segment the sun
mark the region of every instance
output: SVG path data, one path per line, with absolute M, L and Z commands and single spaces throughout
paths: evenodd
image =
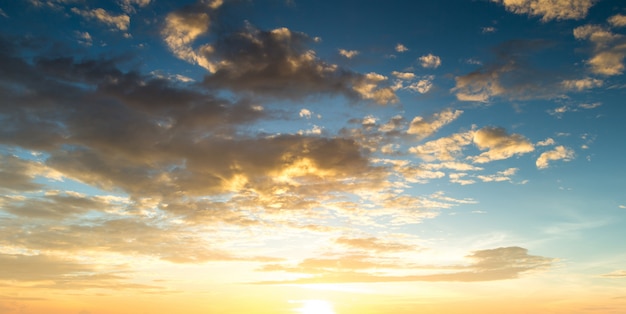
M 303 300 L 298 302 L 303 304 L 300 308 L 296 309 L 296 312 L 300 314 L 336 314 L 331 303 L 327 301 L 323 300 Z

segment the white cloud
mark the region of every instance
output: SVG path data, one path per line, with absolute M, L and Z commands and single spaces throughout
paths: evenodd
M 441 112 L 436 113 L 426 119 L 420 116 L 415 117 L 411 122 L 407 134 L 416 134 L 418 139 L 423 139 L 430 136 L 439 130 L 439 129 L 457 119 L 464 111 L 459 110 L 455 110 L 447 109 Z
M 299 116 L 304 118 L 309 119 L 311 118 L 312 112 L 309 110 L 305 108 L 304 108 L 300 110 L 299 115 Z
M 0 16 L 4 17 L 5 18 L 9 18 L 9 17 L 4 11 L 1 7 L 0 9 Z
M 87 19 L 93 19 L 97 20 L 102 23 L 106 24 L 113 27 L 118 30 L 123 32 L 127 31 L 130 23 L 130 18 L 127 14 L 113 15 L 101 8 L 94 9 L 90 10 L 81 10 L 77 8 L 72 8 L 71 11 L 76 14 L 81 16 Z
M 453 161 L 460 155 L 464 147 L 471 144 L 474 131 L 469 131 L 467 132 L 453 134 L 447 137 L 443 137 L 432 141 L 427 142 L 422 145 L 410 148 L 409 152 L 414 153 L 424 160 L 429 161 L 439 160 L 440 161 Z
M 432 54 L 428 54 L 428 55 L 421 56 L 418 60 L 420 61 L 422 67 L 427 68 L 436 68 L 440 66 L 441 65 L 441 61 L 440 57 L 437 56 Z
M 602 86 L 604 82 L 602 80 L 588 77 L 587 78 L 576 80 L 565 80 L 561 83 L 563 87 L 567 90 L 583 91 L 584 90 Z
M 467 176 L 467 173 L 451 173 L 450 175 L 449 173 L 450 182 L 455 183 L 462 185 L 467 185 L 476 183 L 476 180 L 466 179 L 463 178 Z
M 553 150 L 542 153 L 538 159 L 537 158 L 536 164 L 537 168 L 542 169 L 549 167 L 549 161 L 560 160 L 569 161 L 574 158 L 574 151 L 570 149 L 563 146 L 558 146 Z
M 598 102 L 594 103 L 588 104 L 581 104 L 577 107 L 584 109 L 593 109 L 598 107 L 602 105 L 602 103 Z
M 477 156 L 469 157 L 467 158 L 476 163 L 486 163 L 495 160 L 507 159 L 515 155 L 519 155 L 534 151 L 534 145 L 520 134 L 507 134 L 505 130 L 501 128 L 496 128 L 486 127 L 475 132 L 474 134 L 473 141 L 480 150 L 488 150 Z
M 555 141 L 551 138 L 547 138 L 546 140 L 537 142 L 536 145 L 537 146 L 547 146 L 554 145 L 555 143 Z
M 404 45 L 400 43 L 398 43 L 395 48 L 396 51 L 401 53 L 404 52 L 408 51 L 409 49 Z
M 590 7 L 592 7 L 596 0 L 491 0 L 494 2 L 504 5 L 506 10 L 518 14 L 526 14 L 532 16 L 541 16 L 542 21 L 573 19 L 580 19 L 585 17 Z
M 494 27 L 482 27 L 482 33 L 492 33 L 496 32 L 496 28 Z
M 447 161 L 449 162 L 444 162 L 436 164 L 427 164 L 423 165 L 424 168 L 429 169 L 436 169 L 434 170 L 443 169 L 449 169 L 457 171 L 479 171 L 484 169 L 482 167 L 478 167 L 470 164 L 459 162 Z
M 433 76 L 430 76 L 413 83 L 405 87 L 405 89 L 423 94 L 427 93 L 431 89 L 433 85 L 432 80 Z
M 391 74 L 396 77 L 403 80 L 411 80 L 415 78 L 415 74 L 410 72 L 403 72 L 393 71 Z
M 355 50 L 351 50 L 339 49 L 339 54 L 349 59 L 351 59 L 359 54 L 359 51 Z
M 490 175 L 478 175 L 477 178 L 484 182 L 504 182 L 506 181 L 511 182 L 511 176 L 515 175 L 519 169 L 517 168 L 509 168 L 505 170 L 497 172 L 496 174 Z

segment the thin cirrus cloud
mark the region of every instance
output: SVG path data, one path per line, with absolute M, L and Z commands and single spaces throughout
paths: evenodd
M 519 247 L 502 247 L 498 248 L 475 251 L 465 257 L 472 262 L 467 265 L 451 266 L 452 272 L 440 273 L 431 270 L 431 274 L 396 276 L 382 272 L 373 272 L 377 269 L 393 270 L 394 268 L 409 269 L 427 269 L 427 266 L 413 265 L 403 265 L 400 260 L 378 261 L 371 256 L 365 255 L 347 255 L 335 257 L 306 259 L 295 265 L 269 264 L 259 270 L 266 271 L 278 271 L 308 274 L 313 274 L 313 277 L 307 277 L 286 281 L 274 281 L 258 282 L 261 284 L 321 283 L 364 282 L 405 282 L 416 281 L 439 282 L 468 282 L 501 280 L 517 278 L 527 272 L 548 269 L 558 260 L 540 256 L 529 255 L 526 249 Z

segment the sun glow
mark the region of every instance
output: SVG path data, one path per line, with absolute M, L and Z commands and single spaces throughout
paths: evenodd
M 295 309 L 296 313 L 303 314 L 336 314 L 331 303 L 327 301 L 323 300 L 302 300 L 297 302 L 302 304 L 301 308 Z

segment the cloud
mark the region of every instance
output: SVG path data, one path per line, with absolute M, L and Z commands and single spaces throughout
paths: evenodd
M 399 79 L 406 80 L 411 80 L 415 78 L 415 74 L 410 72 L 403 72 L 393 71 L 391 74 Z
M 110 26 L 119 31 L 126 32 L 128 29 L 130 22 L 130 18 L 127 14 L 114 15 L 101 8 L 94 9 L 90 10 L 82 10 L 74 7 L 70 10 L 74 13 L 83 17 L 87 19 L 94 19 L 100 22 Z
M 582 90 L 584 90 L 602 86 L 604 82 L 603 81 L 599 79 L 591 78 L 587 77 L 587 78 L 575 80 L 565 80 L 561 83 L 566 90 L 584 91 Z
M 357 255 L 350 255 L 334 258 L 315 258 L 307 259 L 294 266 L 286 266 L 271 263 L 260 270 L 267 271 L 280 271 L 306 274 L 310 276 L 287 281 L 258 282 L 261 284 L 314 283 L 371 282 L 408 282 L 415 281 L 438 282 L 473 282 L 503 280 L 519 278 L 523 274 L 528 272 L 545 270 L 552 266 L 556 259 L 539 256 L 529 255 L 527 249 L 519 247 L 500 247 L 500 248 L 475 251 L 465 257 L 472 262 L 468 265 L 452 267 L 455 271 L 443 273 L 434 271 L 430 274 L 397 276 L 390 275 L 383 270 L 396 268 L 411 269 L 411 265 L 390 261 L 377 261 L 367 256 Z M 382 270 L 375 273 L 374 270 Z M 418 266 L 416 268 L 425 269 Z
M 508 169 L 501 171 L 500 171 L 493 175 L 481 175 L 475 176 L 483 182 L 503 182 L 505 181 L 510 182 L 512 181 L 511 176 L 515 175 L 519 169 L 517 168 L 508 168 Z
M 495 60 L 468 74 L 455 77 L 456 85 L 451 90 L 460 101 L 487 102 L 496 97 L 504 97 L 510 99 L 522 99 L 551 98 L 559 96 L 563 90 L 561 82 L 553 79 L 554 76 L 533 67 L 528 60 L 530 55 L 550 47 L 551 43 L 541 40 L 513 40 L 499 45 L 493 49 L 496 56 Z
M 428 54 L 428 55 L 421 56 L 421 57 L 417 59 L 419 60 L 422 67 L 427 68 L 433 68 L 433 69 L 438 67 L 441 65 L 441 61 L 440 57 L 437 56 L 432 54 Z
M 346 58 L 351 59 L 359 54 L 359 51 L 353 50 L 351 50 L 339 49 L 339 53 L 340 55 L 345 57 Z
M 129 13 L 133 13 L 137 12 L 135 7 L 140 7 L 142 8 L 147 6 L 150 4 L 151 0 L 117 0 L 120 2 L 118 2 L 120 6 L 125 12 Z
M 427 118 L 424 118 L 420 116 L 415 117 L 411 122 L 408 130 L 407 131 L 408 134 L 415 134 L 419 140 L 426 138 L 436 133 L 439 129 L 457 119 L 463 112 L 462 110 L 458 110 L 446 109 Z
M 426 77 L 408 85 L 403 88 L 415 92 L 419 92 L 420 94 L 424 94 L 428 92 L 432 89 L 433 85 L 432 81 L 434 77 L 432 76 L 426 76 Z
M 4 17 L 5 18 L 9 18 L 9 17 L 4 11 L 1 7 L 0 9 L 0 16 Z
M 359 74 L 319 60 L 314 51 L 306 47 L 313 40 L 304 33 L 293 32 L 285 27 L 268 31 L 258 30 L 249 25 L 246 29 L 237 33 L 226 34 L 219 40 L 211 45 L 211 49 L 205 53 L 205 57 L 213 59 L 214 73 L 205 77 L 204 85 L 211 88 L 224 88 L 239 92 L 248 92 L 258 95 L 275 97 L 300 98 L 321 93 L 334 94 L 343 94 L 349 98 L 371 100 L 379 104 L 395 103 L 398 99 L 391 88 L 384 86 L 388 77 L 375 73 Z
M 414 246 L 400 243 L 389 242 L 383 241 L 375 237 L 361 238 L 340 237 L 335 240 L 335 243 L 342 245 L 350 249 L 356 249 L 383 253 L 386 252 L 392 252 L 413 251 L 416 249 Z
M 626 26 L 626 15 L 621 14 L 617 14 L 613 16 L 612 16 L 607 20 L 611 26 L 616 27 L 622 27 Z
M 431 141 L 425 143 L 421 145 L 409 148 L 409 152 L 417 155 L 421 158 L 427 161 L 432 161 L 436 160 L 441 161 L 452 161 L 460 156 L 464 147 L 472 143 L 473 131 L 468 131 L 470 132 L 457 133 Z
M 194 50 L 192 45 L 197 38 L 207 33 L 209 30 L 211 19 L 211 13 L 221 5 L 221 1 L 199 2 L 170 13 L 165 17 L 165 21 L 161 33 L 166 44 L 176 57 L 191 63 L 199 65 L 212 72 L 216 70 L 215 65 L 208 60 L 202 52 L 211 49 L 210 45 L 201 46 L 198 50 Z
M 545 139 L 547 140 L 537 142 L 535 145 L 538 146 L 548 146 L 555 145 L 555 143 L 554 139 L 550 138 Z
M 542 153 L 536 161 L 537 168 L 542 169 L 548 168 L 549 164 L 549 161 L 561 160 L 568 161 L 572 160 L 575 156 L 574 151 L 570 149 L 563 146 L 556 146 L 555 149 L 548 151 Z
M 455 183 L 462 185 L 468 185 L 476 183 L 476 181 L 471 179 L 465 179 L 465 177 L 469 174 L 465 173 L 451 173 L 448 175 L 450 179 L 450 182 Z
M 409 50 L 406 46 L 400 43 L 398 43 L 395 48 L 396 52 L 401 52 L 399 53 L 405 52 Z
M 311 118 L 312 112 L 309 110 L 305 108 L 304 108 L 300 110 L 299 115 L 301 117 L 305 117 L 303 118 L 309 119 Z
M 622 74 L 624 70 L 624 59 L 626 56 L 626 37 L 620 34 L 616 34 L 601 26 L 597 25 L 588 24 L 574 28 L 573 33 L 575 38 L 581 40 L 589 40 L 593 45 L 593 55 L 587 62 L 593 73 L 602 75 L 611 76 Z
M 492 1 L 505 6 L 506 10 L 518 14 L 526 14 L 530 16 L 541 16 L 541 21 L 546 22 L 551 20 L 582 19 L 587 15 L 589 9 L 595 4 L 596 0 L 511 0 L 492 0 Z
M 497 29 L 494 27 L 482 27 L 482 33 L 492 33 L 496 32 Z
M 626 270 L 618 270 L 605 274 L 600 275 L 601 277 L 610 278 L 626 278 Z
M 528 153 L 534 150 L 534 145 L 521 135 L 517 134 L 507 134 L 505 129 L 501 128 L 486 127 L 475 132 L 474 134 L 473 141 L 480 150 L 488 150 L 477 156 L 467 157 L 475 163 L 486 163 L 495 160 L 507 159 L 513 156 Z

